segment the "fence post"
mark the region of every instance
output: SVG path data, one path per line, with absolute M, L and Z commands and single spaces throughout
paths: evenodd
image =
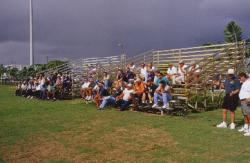
M 157 68 L 159 65 L 159 58 L 160 60 L 159 55 L 159 51 L 157 51 Z

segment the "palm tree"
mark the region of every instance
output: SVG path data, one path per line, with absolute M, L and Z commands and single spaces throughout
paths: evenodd
M 224 34 L 225 42 L 229 42 L 227 43 L 233 42 L 237 42 L 242 40 L 242 30 L 240 26 L 233 21 L 232 21 L 228 23 L 224 30 Z

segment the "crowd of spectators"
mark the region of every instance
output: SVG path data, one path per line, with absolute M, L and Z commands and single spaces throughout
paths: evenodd
M 18 96 L 23 96 L 29 99 L 33 99 L 34 97 L 39 99 L 46 100 L 44 99 L 50 100 L 63 99 L 70 93 L 72 84 L 72 80 L 69 74 L 65 74 L 65 75 L 59 73 L 55 73 L 52 75 L 45 76 L 43 73 L 34 77 L 31 77 L 17 84 L 16 87 L 15 95 Z
M 185 77 L 189 77 L 195 80 L 199 78 L 199 73 L 200 71 L 199 66 L 192 62 L 189 67 L 183 61 L 179 61 L 177 68 L 172 64 L 170 64 L 166 74 L 164 74 L 158 70 L 152 63 L 148 64 L 144 64 L 144 63 L 137 67 L 134 63 L 131 63 L 126 66 L 125 70 L 118 69 L 116 75 L 111 78 L 110 72 L 103 72 L 103 79 L 95 81 L 93 77 L 89 77 L 84 79 L 80 90 L 81 96 L 84 100 L 90 101 L 94 101 L 99 110 L 101 110 L 110 105 L 115 106 L 121 111 L 125 110 L 131 105 L 133 105 L 133 108 L 144 107 L 150 106 L 154 108 L 158 108 L 161 110 L 170 109 L 169 104 L 172 97 L 171 94 L 171 84 L 182 84 L 187 81 L 185 81 Z

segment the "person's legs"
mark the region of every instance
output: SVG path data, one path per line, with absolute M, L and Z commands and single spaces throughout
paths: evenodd
M 128 108 L 129 104 L 130 106 L 130 101 L 128 101 L 122 100 L 120 107 L 120 110 L 123 111 Z
M 146 103 L 146 93 L 143 93 L 142 98 L 142 103 Z
M 223 122 L 226 122 L 227 120 L 227 109 L 223 109 L 223 113 L 222 118 L 223 116 Z
M 231 123 L 234 123 L 235 121 L 235 112 L 234 111 L 230 111 Z
M 107 104 L 110 97 L 111 96 L 106 96 L 108 97 L 104 97 L 102 101 L 102 102 L 99 107 L 100 109 L 104 108 Z
M 149 103 L 152 103 L 153 101 L 153 96 L 152 98 L 151 93 L 146 94 L 148 95 Z
M 155 92 L 154 95 L 154 104 L 157 105 L 158 105 L 158 98 L 162 99 L 160 98 L 162 98 L 160 94 Z

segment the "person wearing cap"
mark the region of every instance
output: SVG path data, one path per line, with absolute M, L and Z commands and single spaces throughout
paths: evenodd
M 235 129 L 235 111 L 237 107 L 239 98 L 238 96 L 240 89 L 240 85 L 241 87 L 240 81 L 235 77 L 234 73 L 234 69 L 229 69 L 227 75 L 224 85 L 221 86 L 224 87 L 225 91 L 225 95 L 222 106 L 223 110 L 223 122 L 217 125 L 217 128 L 227 128 L 227 113 L 229 110 L 231 119 L 231 123 L 229 126 L 230 129 Z
M 244 117 L 244 125 L 237 131 L 242 132 L 244 132 L 244 136 L 250 136 L 250 80 L 246 73 L 242 72 L 238 75 L 242 85 L 239 93 L 239 97 L 241 102 L 241 107 L 242 113 Z
M 128 108 L 132 101 L 134 92 L 132 84 L 128 84 L 124 90 L 123 90 L 122 94 L 116 97 L 116 100 L 119 101 L 120 101 L 118 105 L 120 109 L 120 111 L 123 111 Z
M 168 109 L 169 107 L 169 102 L 171 99 L 170 91 L 170 87 L 167 82 L 163 81 L 160 81 L 158 88 L 155 90 L 154 97 L 154 106 L 153 104 L 152 108 L 157 108 L 159 107 L 158 103 L 158 99 L 159 99 L 164 102 L 163 103 L 162 109 Z
M 167 71 L 167 75 L 168 79 L 172 81 L 172 84 L 175 84 L 175 78 L 177 74 L 177 68 L 171 63 L 170 62 L 169 67 Z
M 187 65 L 185 65 L 183 60 L 181 60 L 180 62 L 179 60 L 179 65 L 177 70 L 177 74 L 175 80 L 176 83 L 179 84 L 186 82 L 185 81 L 185 76 L 187 72 L 186 71 Z

